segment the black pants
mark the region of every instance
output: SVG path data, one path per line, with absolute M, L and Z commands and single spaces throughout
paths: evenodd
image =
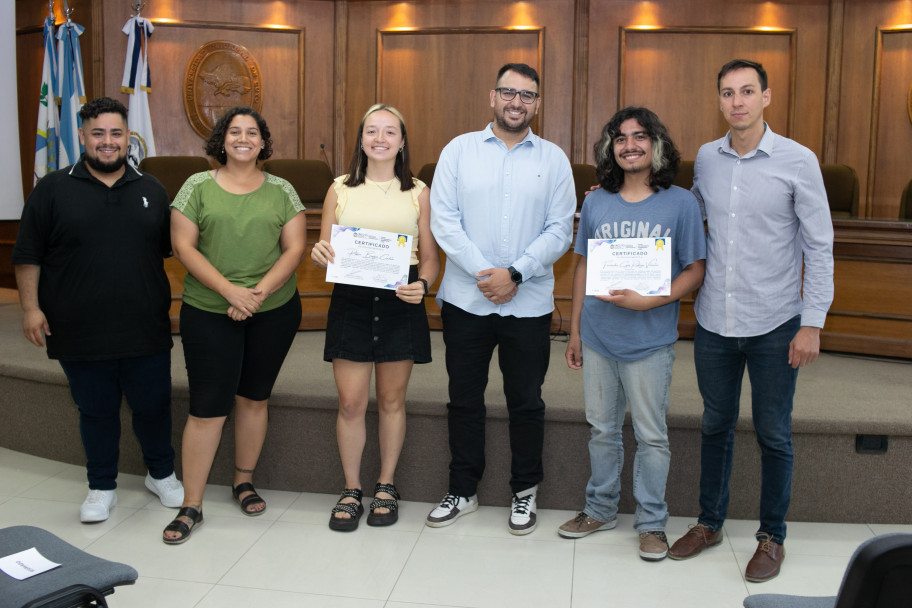
M 523 318 L 495 315 L 477 316 L 445 302 L 441 310 L 449 385 L 448 422 L 451 457 L 449 491 L 460 496 L 474 496 L 485 467 L 485 414 L 484 393 L 487 385 L 489 368 L 494 349 L 498 347 L 498 358 L 509 415 L 510 444 L 512 457 L 510 486 L 513 492 L 520 492 L 539 483 L 543 477 L 542 455 L 545 405 L 541 397 L 541 388 L 548 368 L 550 356 L 550 314 L 539 317 Z

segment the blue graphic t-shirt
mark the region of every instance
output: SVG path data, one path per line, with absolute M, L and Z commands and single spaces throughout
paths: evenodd
M 636 203 L 628 203 L 618 194 L 613 194 L 601 189 L 593 192 L 587 196 L 582 209 L 574 251 L 585 257 L 588 251 L 588 239 L 653 238 L 670 238 L 672 250 L 672 281 L 687 266 L 706 257 L 705 233 L 699 206 L 695 197 L 687 190 L 673 186 Z M 675 342 L 678 338 L 677 325 L 680 305 L 679 301 L 645 311 L 624 309 L 591 296 L 585 296 L 580 329 L 582 342 L 604 356 L 614 359 L 631 361 L 640 359 L 660 348 Z

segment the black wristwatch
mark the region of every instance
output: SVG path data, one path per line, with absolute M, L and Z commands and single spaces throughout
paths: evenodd
M 418 280 L 419 281 L 423 284 L 424 290 L 424 296 L 428 295 L 429 291 L 429 286 L 427 280 L 424 279 L 419 277 Z
M 521 273 L 512 266 L 511 265 L 508 269 L 510 273 L 511 278 L 514 283 L 518 285 L 522 283 L 523 277 Z

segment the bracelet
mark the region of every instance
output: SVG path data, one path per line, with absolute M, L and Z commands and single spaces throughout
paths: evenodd
M 418 282 L 419 281 L 423 284 L 424 288 L 424 296 L 428 295 L 429 291 L 429 286 L 427 280 L 426 280 L 422 278 L 418 278 Z

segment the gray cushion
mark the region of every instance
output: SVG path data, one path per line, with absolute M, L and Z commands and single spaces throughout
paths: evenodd
M 127 565 L 102 559 L 89 554 L 69 544 L 47 531 L 33 526 L 15 526 L 0 529 L 0 555 L 6 556 L 35 547 L 42 556 L 62 566 L 21 581 L 0 572 L 0 597 L 4 606 L 17 608 L 60 589 L 74 585 L 87 585 L 104 593 L 117 585 L 133 584 L 138 576 L 138 571 Z
M 812 597 L 788 595 L 776 594 L 758 594 L 749 596 L 744 600 L 743 605 L 746 608 L 834 608 L 836 600 L 836 596 L 830 597 Z

